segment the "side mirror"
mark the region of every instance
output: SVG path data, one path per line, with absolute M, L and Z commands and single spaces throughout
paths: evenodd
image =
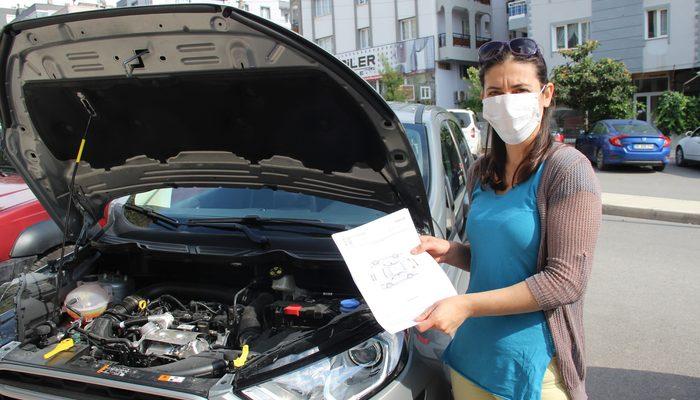
M 685 136 L 689 136 L 688 137 L 692 136 L 692 133 L 693 132 L 689 131 L 685 133 Z

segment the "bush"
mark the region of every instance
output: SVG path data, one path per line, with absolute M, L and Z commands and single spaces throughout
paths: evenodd
M 697 97 L 691 97 L 679 92 L 667 91 L 661 95 L 657 108 L 655 118 L 655 124 L 667 135 L 674 134 L 681 134 L 687 131 L 695 129 L 700 123 L 700 99 Z
M 467 70 L 468 77 L 463 78 L 469 82 L 469 88 L 466 99 L 459 104 L 460 108 L 469 109 L 476 113 L 482 112 L 482 102 L 481 98 L 482 94 L 482 85 L 479 76 L 479 69 L 470 66 Z

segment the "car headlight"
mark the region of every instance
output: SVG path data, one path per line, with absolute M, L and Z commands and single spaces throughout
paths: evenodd
M 290 373 L 272 379 L 255 386 L 242 390 L 243 394 L 252 400 L 349 400 L 360 399 L 381 386 L 395 371 L 400 361 L 404 345 L 404 333 L 393 334 L 383 332 L 344 352 L 331 357 L 322 359 Z

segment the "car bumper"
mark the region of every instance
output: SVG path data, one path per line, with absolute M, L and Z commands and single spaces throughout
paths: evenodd
M 605 152 L 605 164 L 650 165 L 665 165 L 669 163 L 670 152 L 669 148 L 665 148 L 661 151 L 643 151 L 631 152 L 623 148 L 614 147 L 608 147 Z
M 94 376 L 89 376 L 58 370 L 49 371 L 48 369 L 0 361 L 0 375 L 11 373 L 27 374 L 32 377 L 30 383 L 14 384 L 7 379 L 0 383 L 0 395 L 12 398 L 52 400 L 64 400 L 83 397 L 88 393 L 110 393 L 113 389 L 126 394 L 130 392 L 135 396 L 139 394 L 185 400 L 204 400 L 205 397 L 153 387 Z M 450 388 L 442 370 L 428 364 L 413 350 L 409 355 L 406 364 L 398 376 L 369 399 L 376 400 L 439 400 L 449 398 Z M 209 394 L 208 399 L 215 400 L 243 400 L 230 390 L 218 390 Z M 52 379 L 52 384 L 41 385 L 42 379 Z

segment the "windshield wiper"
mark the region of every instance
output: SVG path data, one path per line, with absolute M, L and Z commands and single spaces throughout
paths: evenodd
M 256 226 L 269 225 L 304 226 L 318 228 L 335 232 L 347 230 L 351 228 L 350 226 L 339 224 L 326 223 L 319 220 L 285 218 L 267 218 L 254 215 L 250 216 L 225 218 L 218 218 L 200 219 L 197 221 L 220 223 L 239 223 L 247 225 L 254 225 Z
M 233 230 L 241 232 L 251 241 L 257 244 L 264 245 L 268 245 L 270 241 L 268 237 L 263 235 L 258 234 L 251 230 L 248 226 L 234 221 L 210 219 L 190 219 L 184 225 L 191 226 L 207 227 L 209 228 Z
M 182 225 L 182 223 L 175 219 L 167 216 L 163 214 L 157 212 L 151 209 L 127 203 L 123 205 L 124 209 L 136 212 L 146 216 L 152 220 L 162 222 L 171 225 L 172 227 L 176 227 Z

